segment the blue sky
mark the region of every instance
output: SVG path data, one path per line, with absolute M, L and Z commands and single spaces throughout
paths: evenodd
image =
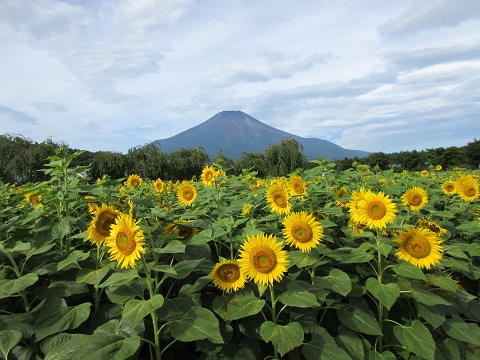
M 398 1 L 368 0 L 351 1 L 293 0 L 104 0 L 1 0 L 0 8 L 0 134 L 19 134 L 38 142 L 51 138 L 78 149 L 126 152 L 133 147 L 175 135 L 204 121 L 223 110 L 241 110 L 267 124 L 299 136 L 325 139 L 345 148 L 385 153 L 464 145 L 480 137 L 480 0 L 402 0 Z

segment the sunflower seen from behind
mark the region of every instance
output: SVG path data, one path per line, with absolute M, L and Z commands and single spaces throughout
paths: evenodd
M 385 229 L 387 225 L 395 220 L 397 209 L 395 204 L 389 195 L 385 195 L 382 191 L 375 193 L 370 190 L 368 190 L 363 196 L 362 200 L 358 201 L 356 208 L 351 214 L 352 219 L 354 223 L 367 225 L 366 226 L 371 229 L 376 229 L 380 230 Z
M 287 189 L 284 185 L 279 182 L 273 182 L 267 189 L 266 194 L 266 198 L 270 206 L 271 211 L 280 214 L 286 214 L 290 213 L 291 209 L 290 196 L 288 193 Z
M 96 244 L 98 246 L 102 246 L 106 240 L 106 238 L 110 235 L 111 227 L 115 222 L 116 219 L 121 213 L 114 208 L 102 203 L 102 206 L 96 209 L 95 214 L 87 230 L 88 238 L 92 244 Z
M 439 263 L 442 258 L 443 248 L 441 245 L 441 241 L 431 230 L 424 228 L 412 227 L 404 231 L 400 232 L 397 239 L 393 240 L 399 246 L 395 254 L 399 259 L 407 261 L 420 268 L 424 268 L 429 269 L 433 266 Z
M 240 267 L 248 279 L 252 280 L 258 285 L 264 286 L 273 285 L 273 281 L 280 281 L 286 273 L 289 263 L 287 251 L 283 249 L 283 244 L 277 241 L 276 235 L 268 235 L 261 233 L 256 235 L 247 236 L 247 238 L 241 246 L 239 252 L 239 258 L 237 261 Z
M 197 191 L 194 185 L 192 184 L 188 181 L 183 181 L 178 185 L 176 187 L 176 193 L 177 199 L 179 204 L 183 206 L 188 206 L 192 204 L 193 203 L 197 196 Z
M 244 287 L 246 280 L 246 278 L 242 270 L 237 261 L 233 260 L 224 260 L 215 264 L 210 274 L 211 277 L 215 286 L 220 289 L 228 293 L 236 291 L 239 289 Z
M 117 264 L 122 268 L 128 269 L 136 267 L 136 262 L 145 251 L 144 247 L 144 235 L 138 221 L 136 222 L 134 218 L 129 214 L 121 214 L 116 220 L 112 227 L 110 234 L 106 239 L 105 244 L 108 248 L 109 258 L 110 261 L 117 261 Z
M 402 196 L 402 201 L 403 205 L 408 206 L 411 211 L 420 211 L 428 202 L 428 195 L 425 189 L 415 186 L 408 189 Z
M 323 229 L 319 222 L 317 222 L 312 214 L 303 211 L 301 212 L 294 212 L 288 215 L 283 221 L 284 228 L 283 231 L 283 235 L 286 242 L 301 250 L 302 253 L 309 252 L 317 246 L 323 236 Z
M 189 220 L 187 221 L 180 218 L 176 223 L 172 223 L 168 225 L 164 228 L 164 234 L 174 234 L 178 235 L 180 241 L 185 242 L 191 238 L 198 234 L 198 229 L 192 226 L 187 225 L 189 222 L 193 222 L 193 220 Z

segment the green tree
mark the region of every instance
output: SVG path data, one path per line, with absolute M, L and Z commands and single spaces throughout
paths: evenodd
M 389 160 L 386 154 L 382 152 L 373 152 L 375 153 L 371 153 L 368 157 L 368 165 L 372 168 L 376 166 L 380 167 L 381 170 L 385 170 L 388 169 L 389 161 Z
M 197 147 L 199 148 L 189 149 L 182 148 L 173 152 L 168 155 L 168 175 L 165 177 L 172 180 L 190 180 L 192 177 L 200 175 L 203 169 L 209 162 L 209 158 L 203 147 Z
M 168 155 L 161 151 L 159 147 L 152 143 L 150 143 L 145 145 L 136 147 L 129 149 L 126 157 L 128 174 L 137 174 L 144 178 L 148 178 L 153 179 L 160 178 L 164 179 L 167 175 L 168 171 Z
M 307 161 L 303 152 L 303 146 L 293 138 L 289 138 L 287 139 L 282 139 L 279 144 L 268 146 L 265 152 L 265 160 L 267 168 L 267 175 L 272 176 L 283 176 L 295 171 L 296 169 L 304 167 Z
M 90 177 L 94 179 L 101 178 L 106 175 L 112 179 L 116 179 L 121 178 L 126 176 L 126 163 L 125 156 L 118 152 L 100 151 L 95 153 L 91 161 L 90 172 L 89 170 Z
M 244 169 L 252 171 L 256 171 L 258 176 L 262 178 L 266 177 L 267 173 L 267 169 L 265 160 L 265 156 L 259 152 L 242 152 L 240 159 L 235 162 L 234 169 L 236 175 L 242 174 L 242 170 Z
M 465 156 L 467 164 L 468 165 L 477 168 L 480 166 L 480 140 L 476 140 L 474 137 L 474 141 L 467 144 L 465 148 Z

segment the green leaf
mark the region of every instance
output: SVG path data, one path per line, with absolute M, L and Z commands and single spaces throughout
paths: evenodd
M 427 274 L 426 276 L 429 283 L 430 283 L 435 286 L 439 287 L 445 290 L 452 292 L 456 292 L 456 281 L 444 274 Z
M 422 304 L 418 304 L 418 314 L 422 317 L 435 329 L 442 325 L 445 320 L 446 311 L 445 307 L 441 305 L 433 306 L 427 306 Z
M 86 252 L 86 253 L 81 250 L 75 250 L 67 256 L 68 257 L 61 261 L 57 264 L 57 271 L 59 271 L 68 267 L 72 265 L 78 267 L 78 263 L 76 262 L 84 260 L 89 257 L 90 253 L 90 251 Z
M 71 226 L 72 222 L 76 221 L 76 218 L 69 216 L 65 216 L 67 217 L 62 218 L 60 222 L 53 226 L 52 231 L 52 235 L 53 239 L 61 239 L 68 235 L 71 231 Z
M 119 286 L 128 283 L 134 279 L 139 277 L 139 276 L 136 270 L 130 270 L 128 271 L 121 271 L 113 273 L 109 278 L 99 285 L 100 288 L 110 286 Z
M 173 266 L 174 271 L 175 269 L 176 275 L 170 274 L 168 275 L 171 277 L 177 279 L 183 279 L 192 273 L 192 271 L 205 259 L 199 259 L 195 260 L 184 260 L 179 262 Z
M 156 248 L 152 249 L 157 253 L 162 254 L 168 254 L 185 253 L 185 248 L 186 248 L 185 244 L 178 240 L 170 240 L 165 247 L 161 248 Z
M 110 269 L 107 267 L 102 267 L 104 268 L 96 269 L 92 269 L 84 268 L 80 269 L 77 275 L 76 281 L 80 283 L 84 283 L 94 285 L 96 288 L 108 273 Z
M 265 342 L 271 341 L 274 347 L 280 354 L 282 356 L 286 353 L 302 344 L 304 337 L 304 333 L 301 324 L 297 322 L 291 322 L 286 325 L 279 325 L 274 323 L 270 321 L 266 321 L 261 325 L 260 330 L 260 335 Z
M 442 298 L 442 297 L 427 290 L 418 286 L 413 288 L 412 288 L 410 292 L 413 298 L 420 303 L 427 305 L 451 305 L 448 301 Z
M 223 339 L 221 335 L 218 320 L 212 312 L 204 308 L 197 306 L 192 308 L 178 320 L 171 321 L 169 324 L 171 334 L 176 339 L 180 341 L 187 342 L 208 339 L 212 342 L 218 344 L 223 343 Z
M 22 338 L 22 334 L 20 331 L 16 330 L 3 330 L 1 331 L 0 332 L 0 352 L 4 359 L 8 359 L 8 355 L 11 349 L 12 349 L 20 342 Z
M 401 276 L 408 278 L 422 280 L 426 280 L 426 279 L 425 275 L 421 269 L 407 261 L 401 260 L 399 264 L 393 266 L 392 268 L 395 273 Z
M 434 359 L 435 349 L 435 342 L 428 328 L 416 319 L 412 321 L 411 326 L 395 326 L 393 330 L 396 337 L 403 346 L 410 352 L 412 352 L 418 356 L 427 359 Z
M 338 318 L 344 325 L 353 330 L 359 332 L 371 335 L 382 335 L 382 332 L 375 317 L 372 312 L 363 301 L 352 298 L 350 304 L 346 307 L 337 311 Z
M 201 245 L 206 244 L 211 241 L 213 240 L 212 233 L 212 229 L 206 229 L 200 232 L 190 239 L 189 239 L 187 244 L 188 246 L 193 245 Z
M 67 307 L 63 299 L 52 299 L 47 301 L 40 311 L 38 317 L 35 322 L 35 336 L 36 342 L 46 337 L 66 330 L 74 329 L 87 320 L 90 314 L 90 309 L 91 303 L 83 303 L 77 306 Z
M 308 252 L 301 252 L 300 250 L 290 251 L 289 254 L 289 259 L 290 263 L 295 265 L 296 267 L 301 268 L 315 264 L 316 261 L 318 261 L 320 255 L 318 251 L 319 250 L 313 249 L 312 251 Z
M 389 311 L 397 299 L 400 295 L 400 289 L 397 284 L 393 283 L 383 284 L 379 282 L 376 278 L 371 277 L 366 280 L 366 287 L 369 292 L 383 305 L 384 305 Z
M 135 327 L 142 321 L 144 317 L 158 309 L 163 305 L 164 299 L 162 295 L 158 294 L 147 300 L 141 300 L 133 299 L 126 303 L 123 309 L 122 314 L 123 319 L 133 327 Z
M 376 250 L 386 258 L 387 258 L 392 248 L 392 246 L 388 244 L 384 243 L 379 243 L 381 244 L 375 244 L 374 247 Z
M 346 273 L 341 270 L 335 268 L 330 271 L 328 276 L 322 277 L 315 277 L 315 285 L 325 288 L 330 289 L 344 296 L 346 296 L 352 289 L 352 283 L 350 278 L 347 273 Z
M 352 330 L 344 326 L 339 326 L 337 338 L 340 342 L 339 345 L 349 354 L 356 360 L 363 360 L 365 357 L 365 351 L 362 340 L 358 334 Z
M 470 255 L 471 256 L 475 256 L 479 257 L 480 255 L 480 244 L 478 243 L 472 243 L 467 245 L 467 250 Z
M 38 274 L 34 273 L 29 273 L 17 279 L 8 279 L 0 280 L 0 299 L 3 295 L 7 295 L 7 296 L 18 293 L 32 285 L 36 283 L 39 278 Z
M 116 304 L 124 304 L 133 299 L 138 298 L 143 298 L 146 287 L 144 283 L 143 279 L 135 278 L 130 283 L 121 285 L 117 287 L 111 287 L 107 288 L 106 293 L 110 301 Z
M 459 316 L 455 315 L 450 319 L 446 320 L 443 324 L 442 327 L 449 336 L 457 340 L 463 341 L 475 345 L 480 345 L 480 329 L 477 323 L 467 323 L 462 320 Z
M 371 254 L 367 253 L 364 249 L 360 248 L 355 248 L 347 256 L 343 257 L 345 258 L 341 261 L 346 264 L 359 263 L 363 263 L 371 261 L 375 257 Z
M 213 302 L 213 310 L 223 318 L 228 321 L 234 320 L 257 314 L 261 311 L 266 303 L 264 299 L 260 299 L 254 295 L 252 290 L 243 289 L 230 295 L 215 298 Z
M 306 291 L 297 291 L 287 290 L 278 296 L 277 300 L 285 305 L 304 308 L 307 307 L 313 307 L 320 306 L 315 295 Z
M 160 265 L 156 265 L 152 267 L 152 270 L 158 272 L 162 272 L 166 274 L 175 275 L 177 275 L 177 273 L 173 267 L 169 265 L 161 264 Z
M 314 326 L 312 340 L 302 346 L 302 352 L 306 360 L 316 360 L 320 359 L 339 360 L 347 360 L 351 358 L 345 351 L 336 344 L 334 339 L 328 332 L 327 330 L 318 326 Z

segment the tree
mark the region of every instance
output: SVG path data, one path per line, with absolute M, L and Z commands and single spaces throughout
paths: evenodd
M 152 143 L 150 143 L 145 145 L 136 147 L 129 149 L 126 157 L 127 165 L 127 172 L 130 174 L 139 174 L 141 177 L 153 179 L 160 178 L 164 179 L 167 175 L 168 171 L 168 155 L 161 151 L 159 147 Z
M 257 176 L 262 178 L 266 177 L 267 173 L 267 168 L 265 160 L 263 153 L 257 152 L 242 152 L 240 159 L 236 162 L 234 166 L 235 174 L 238 175 L 242 174 L 242 170 L 244 169 L 257 172 Z
M 199 148 L 189 149 L 182 148 L 173 152 L 168 155 L 168 170 L 169 168 L 168 178 L 172 180 L 190 180 L 194 176 L 199 176 L 204 168 L 209 162 L 209 158 L 203 147 L 197 147 Z
M 105 174 L 112 179 L 118 179 L 126 176 L 125 156 L 123 154 L 116 152 L 104 151 L 100 151 L 95 153 L 92 159 L 89 174 L 93 179 L 102 178 Z
M 267 170 L 269 176 L 283 176 L 295 171 L 296 169 L 304 167 L 307 161 L 303 152 L 303 146 L 293 138 L 286 139 L 282 139 L 279 144 L 268 146 L 265 152 L 265 158 Z
M 388 158 L 386 154 L 382 152 L 373 152 L 375 153 L 371 153 L 368 157 L 368 165 L 372 168 L 376 166 L 378 166 L 381 170 L 385 170 L 388 169 L 389 162 Z
M 476 140 L 474 137 L 474 141 L 467 144 L 465 148 L 465 156 L 467 164 L 473 167 L 478 168 L 480 165 L 480 140 Z

